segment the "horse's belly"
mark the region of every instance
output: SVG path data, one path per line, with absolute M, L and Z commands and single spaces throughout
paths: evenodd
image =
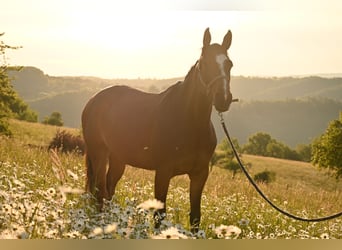
M 144 146 L 137 150 L 130 149 L 126 152 L 121 152 L 125 157 L 125 163 L 131 166 L 144 169 L 151 170 L 167 169 L 173 175 L 179 175 L 189 173 L 194 167 L 198 158 L 193 154 L 195 153 L 181 151 L 181 149 L 176 147 L 172 150 L 154 150 L 148 146 Z

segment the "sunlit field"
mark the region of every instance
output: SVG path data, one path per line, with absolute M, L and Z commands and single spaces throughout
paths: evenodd
M 84 192 L 85 174 L 83 156 L 76 154 L 64 154 L 47 150 L 46 145 L 56 132 L 56 128 L 37 124 L 20 123 L 12 120 L 11 125 L 16 128 L 14 138 L 0 137 L 0 238 L 43 239 L 62 239 L 67 238 L 86 239 L 90 238 L 139 239 L 154 238 L 227 239 L 310 239 L 314 238 L 335 239 L 342 239 L 342 218 L 316 223 L 299 222 L 285 217 L 274 210 L 260 198 L 240 172 L 233 180 L 230 172 L 215 166 L 211 170 L 202 200 L 202 217 L 201 230 L 196 234 L 191 233 L 188 221 L 189 205 L 188 178 L 184 176 L 177 177 L 172 180 L 169 190 L 167 202 L 167 216 L 160 229 L 154 229 L 153 212 L 160 204 L 153 200 L 153 172 L 127 167 L 124 175 L 117 187 L 115 197 L 106 203 L 102 212 L 97 212 L 92 197 Z M 268 185 L 262 185 L 262 189 L 281 207 L 297 215 L 309 218 L 323 216 L 338 212 L 342 206 L 341 183 L 317 170 L 309 164 L 251 156 L 243 156 L 244 161 L 252 164 L 250 171 L 255 173 L 266 168 L 278 172 L 276 181 Z

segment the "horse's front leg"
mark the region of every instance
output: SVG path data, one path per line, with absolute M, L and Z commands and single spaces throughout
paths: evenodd
M 168 189 L 171 177 L 168 173 L 161 171 L 156 170 L 155 181 L 155 188 L 154 186 L 155 192 L 155 199 L 160 201 L 164 204 L 163 208 L 156 211 L 154 215 L 155 221 L 155 228 L 159 228 L 161 224 L 161 222 L 166 216 L 166 201 Z
M 203 189 L 205 184 L 208 177 L 208 166 L 205 167 L 201 168 L 200 170 L 193 173 L 189 174 L 190 182 L 190 207 L 191 205 L 190 218 L 191 232 L 194 233 L 198 233 L 201 217 L 201 198 Z

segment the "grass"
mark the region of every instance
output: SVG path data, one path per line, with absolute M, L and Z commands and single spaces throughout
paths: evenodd
M 82 192 L 84 185 L 85 175 L 83 157 L 75 154 L 56 154 L 48 151 L 45 147 L 56 133 L 56 127 L 14 121 L 10 121 L 15 134 L 13 139 L 0 137 L 0 238 L 142 238 L 237 238 L 241 239 L 298 238 L 333 238 L 342 239 L 341 219 L 335 219 L 327 222 L 313 223 L 298 222 L 283 216 L 266 204 L 256 193 L 243 175 L 239 174 L 232 180 L 230 172 L 218 167 L 213 167 L 204 190 L 202 201 L 202 214 L 201 231 L 195 235 L 189 233 L 189 181 L 187 176 L 180 176 L 172 179 L 167 200 L 167 217 L 159 232 L 153 228 L 153 207 L 149 210 L 140 209 L 138 205 L 153 198 L 153 172 L 127 167 L 124 176 L 119 182 L 115 196 L 112 201 L 107 203 L 102 213 L 97 213 L 89 195 Z M 319 217 L 338 212 L 342 206 L 342 185 L 333 178 L 318 170 L 307 163 L 244 155 L 243 160 L 253 165 L 249 170 L 252 175 L 266 169 L 276 172 L 276 181 L 268 185 L 260 185 L 264 192 L 281 207 L 297 215 L 309 217 Z M 77 130 L 69 130 L 77 134 Z

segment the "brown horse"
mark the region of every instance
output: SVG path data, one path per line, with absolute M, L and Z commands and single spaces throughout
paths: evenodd
M 210 44 L 211 36 L 208 28 L 204 33 L 202 53 L 200 58 L 188 73 L 183 82 L 178 82 L 160 94 L 147 93 L 124 86 L 112 86 L 101 91 L 89 100 L 82 113 L 82 124 L 84 139 L 86 144 L 87 190 L 96 196 L 101 207 L 104 199 L 111 199 L 115 191 L 116 184 L 123 175 L 126 163 L 136 167 L 155 171 L 155 198 L 165 204 L 170 180 L 173 176 L 187 174 L 190 179 L 190 202 L 191 206 L 190 221 L 193 231 L 198 229 L 201 215 L 200 206 L 202 191 L 208 176 L 209 163 L 217 142 L 215 132 L 210 118 L 213 103 L 217 111 L 222 112 L 227 111 L 232 101 L 232 95 L 230 91 L 230 71 L 232 67 L 232 63 L 228 56 L 227 51 L 231 44 L 232 36 L 230 30 L 225 36 L 221 45 L 217 44 Z M 165 208 L 158 214 L 165 214 Z

